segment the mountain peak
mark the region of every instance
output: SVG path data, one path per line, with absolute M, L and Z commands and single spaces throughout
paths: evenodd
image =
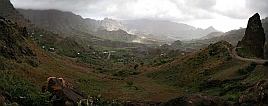
M 212 26 L 209 27 L 205 29 L 205 30 L 209 32 L 221 32 L 217 30 Z
M 238 42 L 238 46 L 244 47 L 245 48 L 250 51 L 256 56 L 262 58 L 264 57 L 264 52 L 265 36 L 264 29 L 263 29 L 259 14 L 257 13 L 255 14 L 249 18 L 247 27 L 244 36 L 240 42 Z
M 212 26 L 209 27 L 204 30 L 217 30 Z

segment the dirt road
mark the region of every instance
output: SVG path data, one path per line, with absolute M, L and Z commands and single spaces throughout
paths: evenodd
M 268 60 L 260 59 L 256 59 L 244 58 L 239 56 L 236 51 L 237 48 L 241 48 L 240 47 L 236 47 L 232 49 L 232 51 L 228 48 L 227 48 L 231 56 L 234 58 L 245 61 L 250 61 L 255 62 L 259 64 L 262 64 Z

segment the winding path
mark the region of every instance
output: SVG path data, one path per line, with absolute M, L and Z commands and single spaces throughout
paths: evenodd
M 236 51 L 237 48 L 241 48 L 239 47 L 234 47 L 232 50 L 232 51 L 228 48 L 227 47 L 228 51 L 232 57 L 240 60 L 246 61 L 250 61 L 255 62 L 259 64 L 262 64 L 266 62 L 268 60 L 260 59 L 256 59 L 244 58 L 239 56 Z

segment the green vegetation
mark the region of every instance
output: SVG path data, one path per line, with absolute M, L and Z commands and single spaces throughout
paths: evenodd
M 100 95 L 99 95 L 95 97 L 93 97 L 89 96 L 86 100 L 81 100 L 77 103 L 78 105 L 79 106 L 123 106 L 121 103 L 116 100 L 109 100 L 105 98 Z
M 32 105 L 33 106 L 39 106 L 50 105 L 56 99 L 54 98 L 49 99 L 52 95 L 52 94 L 48 92 L 44 93 L 41 93 L 39 88 L 35 86 L 35 85 L 24 80 L 20 77 L 17 75 L 11 75 L 15 73 L 15 72 L 10 73 L 10 71 L 6 70 L 1 70 L 0 73 L 1 74 L 0 81 L 0 85 L 2 85 L 6 90 L 6 91 L 10 93 L 13 97 L 14 102 L 16 102 L 20 105 L 28 106 Z
M 140 74 L 140 72 L 135 70 L 129 70 L 131 71 L 123 70 L 119 70 L 121 71 L 117 71 L 113 72 L 113 76 L 119 76 L 124 77 L 130 75 L 136 75 Z
M 254 70 L 257 64 L 258 63 L 252 62 L 249 66 L 244 69 L 239 69 L 238 72 L 240 75 L 244 75 L 249 73 Z
M 247 50 L 244 48 L 237 48 L 236 51 L 237 51 L 237 55 L 238 55 L 245 58 L 254 58 L 255 56 L 252 52 Z

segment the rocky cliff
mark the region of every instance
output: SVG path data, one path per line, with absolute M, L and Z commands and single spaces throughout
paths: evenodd
M 241 41 L 239 43 L 238 41 L 238 46 L 240 46 L 244 48 L 253 53 L 256 57 L 263 58 L 264 58 L 264 51 L 265 37 L 264 28 L 263 30 L 262 24 L 260 19 L 260 15 L 257 13 L 250 17 L 248 23 L 245 33 L 245 34 Z

